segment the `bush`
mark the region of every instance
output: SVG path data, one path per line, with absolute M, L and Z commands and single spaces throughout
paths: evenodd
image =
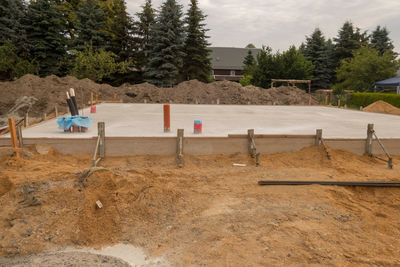
M 378 93 L 352 93 L 349 99 L 348 104 L 357 106 L 361 106 L 365 107 L 379 100 L 382 100 L 392 105 L 400 108 L 400 95 L 396 94 Z
M 244 77 L 240 79 L 239 83 L 243 86 L 247 86 L 251 84 L 251 81 L 253 77 L 252 75 L 245 75 Z

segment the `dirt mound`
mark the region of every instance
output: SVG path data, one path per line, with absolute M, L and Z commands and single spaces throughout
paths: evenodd
M 396 115 L 400 115 L 400 109 L 384 101 L 380 100 L 377 101 L 364 108 L 363 107 L 363 111 L 380 113 Z
M 19 120 L 29 108 L 30 118 L 40 117 L 45 113 L 54 112 L 54 106 L 58 107 L 59 112 L 68 112 L 65 93 L 70 87 L 75 89 L 79 108 L 90 101 L 90 92 L 98 94 L 100 100 L 112 101 L 115 93 L 121 101 L 128 103 L 143 103 L 146 99 L 147 103 L 158 103 L 207 104 L 216 104 L 219 100 L 220 104 L 294 105 L 308 105 L 308 93 L 295 87 L 283 87 L 267 89 L 251 86 L 244 87 L 238 83 L 226 81 L 222 81 L 211 83 L 204 83 L 194 80 L 183 82 L 172 88 L 159 88 L 148 83 L 144 83 L 135 85 L 125 84 L 119 87 L 115 87 L 105 84 L 98 84 L 88 79 L 80 80 L 74 77 L 68 76 L 60 78 L 54 75 L 43 78 L 28 74 L 15 81 L 7 82 L 0 82 L 1 97 L 0 102 L 0 117 L 12 116 Z M 7 124 L 4 118 L 0 122 L 0 126 Z M 312 104 L 318 104 L 318 100 L 312 99 Z

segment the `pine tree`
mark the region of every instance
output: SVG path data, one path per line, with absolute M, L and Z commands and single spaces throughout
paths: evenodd
M 208 36 L 206 36 L 207 29 L 204 28 L 205 24 L 203 22 L 206 16 L 202 12 L 198 7 L 197 0 L 191 0 L 190 7 L 186 16 L 187 31 L 184 51 L 186 55 L 184 58 L 184 64 L 183 70 L 184 76 L 187 80 L 196 79 L 203 82 L 207 82 L 209 78 L 212 69 L 211 66 L 211 61 L 209 57 L 210 50 L 206 48 L 210 45 L 207 40 Z
M 335 46 L 335 66 L 339 65 L 341 60 L 348 58 L 353 58 L 353 51 L 357 50 L 363 45 L 367 45 L 368 38 L 366 32 L 361 33 L 359 28 L 354 28 L 353 24 L 349 21 L 346 21 L 342 27 L 339 31 L 337 38 L 334 38 Z
M 132 56 L 133 46 L 132 32 L 133 28 L 133 22 L 127 11 L 125 0 L 112 0 L 110 4 L 107 7 L 107 28 L 108 34 L 110 41 L 110 45 L 109 50 L 118 56 L 120 61 L 124 61 L 129 59 Z
M 254 65 L 255 63 L 255 59 L 253 55 L 251 50 L 249 48 L 247 56 L 244 59 L 243 63 L 245 66 L 250 65 Z
M 176 0 L 167 0 L 162 4 L 160 14 L 157 16 L 156 21 L 151 30 L 151 34 L 148 57 L 148 62 L 145 74 L 146 81 L 159 86 L 165 87 L 172 86 L 178 82 L 181 68 L 182 69 L 184 53 L 184 31 L 182 19 L 182 5 L 177 4 Z
M 26 45 L 26 32 L 24 27 L 23 22 L 26 16 L 26 8 L 24 0 L 0 0 L 0 46 L 6 44 L 9 40 L 16 47 L 16 51 L 19 55 L 24 57 L 28 57 L 28 49 Z
M 251 49 L 249 49 L 248 52 L 247 56 L 244 59 L 243 64 L 244 66 L 243 71 L 245 75 L 251 75 L 252 71 L 256 64 L 256 61 L 252 53 Z
M 96 0 L 86 0 L 80 4 L 77 11 L 75 12 L 77 20 L 76 25 L 76 37 L 73 43 L 73 49 L 80 51 L 84 51 L 87 45 L 91 45 L 94 50 L 102 49 L 105 50 L 109 47 L 107 40 L 106 31 L 106 22 L 105 24 L 106 17 L 103 9 L 101 9 Z
M 383 55 L 386 51 L 393 51 L 394 47 L 394 46 L 390 38 L 389 37 L 389 33 L 385 26 L 382 28 L 378 25 L 371 35 L 370 45 L 371 47 L 376 49 L 379 51 L 379 55 Z
M 306 37 L 306 43 L 302 49 L 302 54 L 303 53 L 307 60 L 311 61 L 315 67 L 313 72 L 312 85 L 313 88 L 329 88 L 331 84 L 332 78 L 334 75 L 334 63 L 332 59 L 332 52 L 328 43 L 319 28 L 316 28 L 310 37 Z
M 66 39 L 63 34 L 65 30 L 61 15 L 58 9 L 56 9 L 50 0 L 36 0 L 29 5 L 27 13 L 27 33 L 31 56 L 38 62 L 40 67 L 39 72 L 40 76 L 46 76 L 51 74 L 62 75 L 61 68 L 66 56 Z
M 150 30 L 155 22 L 155 11 L 152 7 L 152 3 L 151 0 L 146 0 L 145 4 L 142 8 L 141 12 L 136 14 L 139 20 L 134 23 L 135 38 L 134 40 L 136 45 L 135 48 L 135 65 L 137 69 L 141 71 L 144 70 L 147 63 L 147 53 L 150 49 L 149 45 L 150 39 Z

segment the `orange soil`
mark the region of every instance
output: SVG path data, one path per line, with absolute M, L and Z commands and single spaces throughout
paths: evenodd
M 372 112 L 389 114 L 396 115 L 400 115 L 400 109 L 384 101 L 380 100 L 377 101 L 364 108 L 363 111 Z
M 295 153 L 283 153 L 260 156 L 261 167 L 254 167 L 254 160 L 243 154 L 202 156 L 185 156 L 185 168 L 177 169 L 175 157 L 147 156 L 107 158 L 98 164 L 108 169 L 95 172 L 85 180 L 79 179 L 90 166 L 90 155 L 76 155 L 64 156 L 53 151 L 46 155 L 27 153 L 29 158 L 16 159 L 5 156 L 0 157 L 0 256 L 15 256 L 68 246 L 90 246 L 95 248 L 120 242 L 128 242 L 144 248 L 151 255 L 162 256 L 177 266 L 214 266 L 319 265 L 350 266 L 358 265 L 400 265 L 400 227 L 400 189 L 320 186 L 257 186 L 258 180 L 400 180 L 400 157 L 394 157 L 394 170 L 387 170 L 386 164 L 366 156 L 360 156 L 344 151 L 330 150 L 332 160 L 327 159 L 322 148 L 310 147 Z M 247 167 L 233 167 L 231 163 L 245 163 Z M 97 210 L 95 204 L 99 199 L 104 207 Z

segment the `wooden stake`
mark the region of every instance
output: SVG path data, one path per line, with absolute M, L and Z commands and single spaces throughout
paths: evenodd
M 329 104 L 328 103 L 328 95 L 326 95 L 325 98 L 325 105 Z
M 218 98 L 216 102 L 218 106 L 220 103 L 220 99 Z
M 178 167 L 181 168 L 183 167 L 183 143 L 184 133 L 184 129 L 178 129 L 177 132 L 177 153 Z
M 17 137 L 19 145 L 19 147 L 23 147 L 23 143 L 22 130 L 21 125 L 18 125 L 16 128 Z
M 106 157 L 105 156 L 105 123 L 103 122 L 98 122 L 98 135 L 100 136 L 99 147 L 99 156 L 102 158 Z
M 94 96 L 93 92 L 89 93 L 91 94 L 90 98 L 91 96 L 91 102 L 90 103 L 92 107 L 93 105 L 93 100 Z
M 114 100 L 112 101 L 117 102 L 117 94 L 114 94 Z
M 367 135 L 366 144 L 365 153 L 369 156 L 371 157 L 372 155 L 372 141 L 374 129 L 374 124 L 368 124 L 367 131 Z
M 96 94 L 96 98 L 95 102 L 96 106 L 98 103 L 98 94 Z
M 11 118 L 8 118 L 10 134 L 12 143 L 12 147 L 16 149 L 17 147 L 18 149 L 18 142 L 17 138 L 15 122 L 14 118 L 10 117 Z M 14 154 L 17 157 L 19 157 L 19 152 L 17 151 L 15 151 Z
M 29 118 L 28 113 L 25 113 L 24 120 L 24 126 L 25 128 L 29 126 Z
M 47 114 L 45 113 L 43 113 L 43 119 L 42 117 L 43 121 L 46 121 L 47 117 Z
M 322 136 L 322 129 L 317 129 L 316 131 L 315 146 L 319 146 L 321 142 Z
M 248 129 L 248 150 L 251 157 L 254 158 L 256 155 L 256 148 L 254 138 L 254 129 Z
M 57 119 L 58 115 L 58 108 L 56 104 L 55 109 L 55 116 Z

